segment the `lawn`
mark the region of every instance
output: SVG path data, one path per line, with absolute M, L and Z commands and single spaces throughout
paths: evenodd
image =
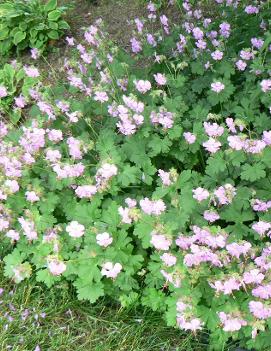
M 4 277 L 1 269 L 0 279 L 1 283 L 0 342 L 0 350 L 25 351 L 65 351 L 75 349 L 79 351 L 152 351 L 156 350 L 171 351 L 206 351 L 206 338 L 203 334 L 197 337 L 166 326 L 159 313 L 155 313 L 149 310 L 134 306 L 127 309 L 123 308 L 118 304 L 106 299 L 101 299 L 95 306 L 85 302 L 79 302 L 74 291 L 67 284 L 59 284 L 53 289 L 48 289 L 32 281 L 24 282 L 19 285 L 13 284 Z

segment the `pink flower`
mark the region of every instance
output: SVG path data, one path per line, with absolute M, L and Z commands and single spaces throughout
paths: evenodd
M 15 180 L 13 180 L 7 179 L 4 184 L 6 188 L 7 187 L 8 187 L 8 191 L 11 193 L 15 193 L 20 190 L 18 189 L 20 188 L 18 182 Z
M 95 178 L 96 180 L 98 188 L 100 186 L 106 182 L 111 178 L 116 175 L 117 175 L 118 171 L 117 167 L 114 164 L 104 163 L 97 171 Z
M 265 131 L 263 132 L 263 136 L 262 138 L 266 145 L 271 145 L 271 131 Z
M 74 46 L 75 45 L 74 40 L 74 38 L 72 37 L 67 37 L 65 38 L 66 40 L 68 45 L 70 46 Z
M 173 124 L 174 114 L 165 110 L 162 109 L 157 113 L 153 111 L 152 110 L 150 117 L 152 123 L 155 124 L 159 124 L 166 129 L 172 128 Z
M 32 203 L 36 202 L 40 200 L 39 196 L 33 191 L 26 191 L 25 196 L 26 194 L 26 200 Z
M 271 230 L 270 232 L 271 227 L 271 223 L 269 222 L 264 221 L 261 221 L 257 222 L 252 225 L 252 229 L 256 231 L 260 236 L 269 235 L 271 234 Z
M 153 75 L 155 76 L 154 77 L 157 84 L 163 86 L 161 85 L 165 85 L 167 82 L 166 76 L 164 74 L 158 73 Z
M 223 38 L 228 38 L 230 36 L 230 32 L 231 28 L 230 29 L 230 24 L 226 22 L 224 22 L 219 25 L 220 31 L 219 31 L 221 36 L 225 37 Z
M 210 137 L 217 137 L 222 135 L 224 131 L 224 128 L 216 123 L 214 123 L 204 122 L 204 127 L 206 134 Z
M 0 99 L 6 97 L 8 94 L 6 87 L 2 86 L 0 86 Z
M 260 11 L 259 10 L 257 6 L 249 5 L 245 7 L 245 12 L 248 14 L 256 14 Z
M 218 200 L 220 205 L 226 205 L 231 203 L 236 194 L 236 189 L 230 184 L 225 184 L 224 186 L 220 186 L 219 188 L 214 191 L 214 195 L 216 196 Z
M 263 46 L 264 42 L 262 39 L 258 38 L 252 38 L 251 40 L 251 44 L 257 49 L 259 49 Z
M 211 153 L 217 153 L 215 152 L 219 151 L 220 147 L 221 147 L 221 143 L 215 139 L 211 137 L 211 138 L 207 139 L 209 140 L 207 141 L 202 144 L 205 149 Z
M 211 90 L 217 93 L 219 93 L 223 90 L 225 89 L 225 85 L 223 83 L 219 82 L 215 82 L 211 84 Z
M 40 55 L 40 51 L 36 48 L 34 48 L 30 50 L 31 54 L 31 58 L 35 59 L 34 60 L 38 59 Z
M 20 239 L 20 235 L 17 231 L 13 230 L 9 230 L 6 234 L 6 238 L 7 237 L 14 241 L 18 241 Z
M 229 136 L 227 139 L 228 142 L 230 147 L 235 150 L 239 151 L 240 149 L 241 151 L 244 146 L 244 140 L 242 140 L 239 136 L 235 135 L 236 136 Z
M 149 33 L 147 35 L 147 40 L 148 44 L 154 47 L 158 46 L 157 45 L 157 43 L 153 35 Z
M 269 92 L 267 91 L 271 90 L 271 79 L 264 79 L 264 81 L 263 79 L 261 83 L 260 83 L 262 91 L 265 92 Z
M 239 244 L 235 242 L 232 243 L 227 245 L 226 248 L 230 255 L 239 259 L 241 255 L 245 255 L 248 253 L 252 246 L 250 243 L 246 242 Z
M 265 202 L 258 199 L 256 199 L 252 201 L 253 206 L 252 206 L 254 211 L 261 212 L 267 212 L 271 207 L 271 201 L 269 201 Z
M 103 103 L 109 100 L 109 98 L 106 92 L 98 91 L 96 92 L 95 93 L 94 100 Z
M 115 279 L 119 273 L 120 273 L 122 269 L 122 265 L 119 263 L 114 264 L 114 266 L 112 262 L 107 262 L 102 265 L 102 266 L 101 274 L 106 277 L 109 278 Z
M 260 285 L 253 289 L 252 291 L 252 295 L 259 298 L 268 300 L 269 299 L 271 298 L 271 283 L 264 285 Z
M 28 66 L 24 66 L 24 70 L 27 76 L 33 78 L 39 77 L 40 76 L 39 72 L 37 68 Z
M 218 50 L 217 50 L 212 53 L 211 54 L 212 58 L 217 61 L 218 61 L 222 60 L 223 56 L 223 52 Z
M 118 207 L 118 212 L 121 217 L 121 222 L 126 224 L 130 224 L 132 223 L 132 219 L 129 215 L 129 208 Z
M 27 238 L 30 241 L 38 239 L 38 235 L 36 231 L 35 230 L 35 226 L 34 222 L 30 221 L 31 220 L 26 220 L 22 217 L 21 216 L 18 220 L 22 228 L 23 232 L 23 233 Z
M 169 250 L 170 246 L 172 242 L 163 235 L 159 234 L 157 234 L 154 232 L 152 233 L 151 234 L 151 238 L 152 236 L 150 243 L 158 250 Z
M 252 270 L 245 272 L 244 272 L 243 276 L 243 280 L 245 284 L 260 284 L 263 280 L 265 278 L 264 274 L 261 273 L 259 269 L 252 269 Z
M 80 225 L 77 221 L 73 221 L 68 225 L 66 226 L 66 230 L 70 236 L 74 238 L 78 238 L 84 235 L 85 229 L 85 228 L 81 223 Z
M 206 210 L 204 213 L 204 219 L 211 223 L 216 221 L 216 220 L 220 219 L 220 217 L 218 213 L 214 211 Z
M 197 188 L 192 190 L 193 194 L 193 198 L 197 200 L 199 202 L 201 202 L 205 200 L 209 197 L 210 194 L 209 194 L 208 190 L 207 190 L 203 188 L 199 187 Z
M 151 83 L 149 81 L 145 80 L 146 81 L 142 80 L 137 80 L 139 81 L 135 81 L 134 83 L 136 87 L 136 88 L 140 93 L 144 94 L 151 89 Z
M 247 61 L 253 59 L 254 57 L 254 53 L 249 50 L 241 50 L 240 52 L 240 56 L 242 59 Z
M 8 220 L 5 219 L 0 217 L 0 232 L 6 230 L 4 229 L 8 229 L 9 225 L 10 224 Z
M 75 191 L 76 195 L 80 198 L 91 198 L 95 193 L 96 195 L 97 190 L 96 186 L 92 185 L 84 185 L 82 186 L 78 186 Z
M 49 270 L 52 275 L 58 276 L 62 274 L 66 269 L 66 264 L 62 261 L 60 261 L 56 259 L 50 259 L 47 265 Z
M 197 330 L 201 330 L 203 324 L 200 319 L 196 318 L 192 318 L 191 320 L 187 321 L 183 315 L 177 315 L 177 322 L 179 327 L 184 330 L 190 330 L 194 332 Z
M 48 135 L 48 139 L 51 141 L 56 143 L 62 140 L 63 140 L 63 135 L 61 130 L 53 129 L 49 130 L 47 130 Z
M 160 20 L 162 24 L 162 25 L 167 27 L 168 25 L 168 19 L 165 15 L 161 15 L 163 16 L 160 16 Z
M 239 71 L 243 71 L 245 70 L 247 66 L 246 62 L 243 61 L 243 60 L 238 60 L 236 63 L 235 62 L 236 66 Z
M 53 163 L 58 162 L 61 158 L 61 153 L 57 150 L 48 149 L 46 152 L 46 160 Z
M 142 51 L 142 46 L 140 42 L 140 40 L 139 42 L 136 38 L 132 38 L 130 41 L 132 49 L 132 52 L 137 54 L 138 53 Z
M 226 122 L 228 129 L 229 127 L 230 132 L 235 133 L 237 132 L 236 129 L 235 123 L 233 119 L 229 117 L 227 119 L 226 117 Z
M 262 302 L 258 301 L 250 301 L 249 304 L 249 309 L 250 311 L 256 318 L 261 319 L 267 319 L 271 317 L 271 307 L 269 306 L 265 306 Z
M 196 41 L 196 46 L 201 50 L 205 50 L 207 46 L 207 45 L 206 41 L 199 39 L 201 40 Z
M 204 35 L 203 31 L 199 28 L 198 27 L 194 27 L 196 28 L 193 28 L 192 32 L 194 37 L 196 40 L 203 39 Z
M 161 180 L 163 185 L 168 186 L 169 186 L 173 183 L 172 182 L 170 179 L 170 172 L 166 172 L 160 169 L 158 170 L 158 174 Z
M 145 199 L 140 200 L 140 206 L 141 208 L 146 214 L 151 215 L 153 215 L 152 214 L 157 216 L 159 215 L 166 210 L 166 207 L 163 201 L 163 200 L 152 201 L 147 198 L 143 198 Z
M 19 97 L 15 97 L 15 105 L 17 108 L 21 108 L 20 109 L 25 107 L 26 103 L 26 102 L 25 98 L 21 95 Z
M 81 145 L 81 141 L 73 137 L 69 137 L 67 140 L 68 147 L 69 151 L 69 155 L 70 155 L 72 159 L 76 160 L 77 159 L 82 159 Z
M 136 207 L 137 203 L 137 201 L 133 199 L 129 198 L 127 198 L 126 197 L 125 202 L 129 208 L 133 208 Z
M 163 262 L 164 262 L 166 266 L 170 267 L 175 265 L 177 261 L 177 258 L 171 254 L 167 253 L 165 253 L 161 256 L 160 257 Z
M 137 27 L 138 32 L 141 33 L 142 33 L 144 25 L 142 21 L 137 18 L 135 19 L 135 23 Z
M 113 238 L 111 237 L 109 233 L 105 232 L 104 233 L 98 234 L 96 237 L 97 243 L 99 246 L 106 247 L 110 245 L 113 241 Z
M 183 135 L 185 139 L 188 144 L 193 144 L 196 140 L 196 136 L 192 133 L 188 132 L 184 132 L 186 133 L 183 133 Z
M 221 322 L 222 322 L 223 326 L 223 330 L 227 332 L 232 332 L 240 330 L 242 327 L 247 325 L 247 322 L 244 320 L 240 318 L 234 317 L 230 314 L 227 314 L 223 312 L 219 312 L 218 314 Z

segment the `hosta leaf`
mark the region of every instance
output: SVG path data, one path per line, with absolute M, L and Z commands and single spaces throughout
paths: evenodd
M 62 11 L 56 10 L 49 12 L 48 15 L 48 20 L 51 21 L 56 21 L 60 18 L 62 13 L 60 12 Z
M 14 36 L 13 41 L 14 44 L 17 45 L 21 42 L 26 38 L 26 32 L 18 31 L 17 32 Z
M 44 9 L 46 12 L 53 11 L 57 6 L 57 0 L 49 0 L 44 7 Z

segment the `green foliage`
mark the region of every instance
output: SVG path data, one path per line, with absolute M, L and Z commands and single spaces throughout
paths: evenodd
M 16 63 L 13 65 L 9 64 L 5 64 L 1 70 L 0 68 L 0 87 L 5 87 L 6 93 L 0 100 L 0 113 L 3 119 L 9 121 L 15 125 L 21 119 L 23 111 L 21 107 L 16 105 L 16 98 L 23 97 L 25 107 L 29 101 L 30 96 L 28 91 L 35 86 L 38 82 L 38 78 L 33 78 L 28 76 L 20 63 Z
M 45 3 L 40 0 L 9 0 L 0 5 L 0 55 L 7 55 L 15 47 L 17 52 L 18 52 L 28 48 L 36 48 L 43 51 L 50 40 L 57 40 L 62 36 L 65 30 L 69 29 L 68 23 L 61 18 L 68 8 L 63 6 L 58 7 L 57 0 L 49 0 Z

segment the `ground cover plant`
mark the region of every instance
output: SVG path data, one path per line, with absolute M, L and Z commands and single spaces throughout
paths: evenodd
M 31 277 L 52 287 L 65 279 L 76 288 L 79 299 L 94 302 L 104 295 L 119 301 L 123 306 L 138 305 L 149 307 L 163 315 L 168 325 L 197 333 L 207 329 L 210 333 L 209 350 L 224 350 L 228 342 L 236 340 L 249 349 L 267 350 L 270 343 L 270 244 L 271 224 L 270 219 L 271 197 L 270 193 L 271 129 L 270 111 L 271 101 L 269 4 L 264 2 L 230 1 L 213 1 L 214 10 L 211 18 L 198 6 L 200 2 L 178 2 L 187 16 L 182 27 L 172 27 L 166 15 L 158 15 L 155 4 L 148 3 L 148 20 L 134 19 L 135 32 L 131 40 L 131 55 L 122 51 L 109 40 L 100 21 L 86 29 L 83 42 L 79 43 L 72 37 L 67 37 L 67 42 L 74 54 L 73 58 L 65 61 L 67 84 L 52 88 L 45 94 L 35 88 L 30 91 L 33 105 L 29 119 L 20 130 L 1 124 L 1 153 L 0 162 L 3 172 L 1 192 L 1 225 L 6 276 L 18 283 Z M 161 22 L 161 31 L 149 32 L 147 23 Z
M 63 20 L 63 15 L 66 11 L 67 7 L 57 5 L 57 0 L 50 0 L 46 1 L 38 0 L 8 0 L 0 4 L 0 55 L 3 56 L 8 54 L 14 47 L 18 52 L 27 48 L 34 48 L 37 50 L 44 50 L 49 41 L 59 39 L 69 27 L 68 23 Z

